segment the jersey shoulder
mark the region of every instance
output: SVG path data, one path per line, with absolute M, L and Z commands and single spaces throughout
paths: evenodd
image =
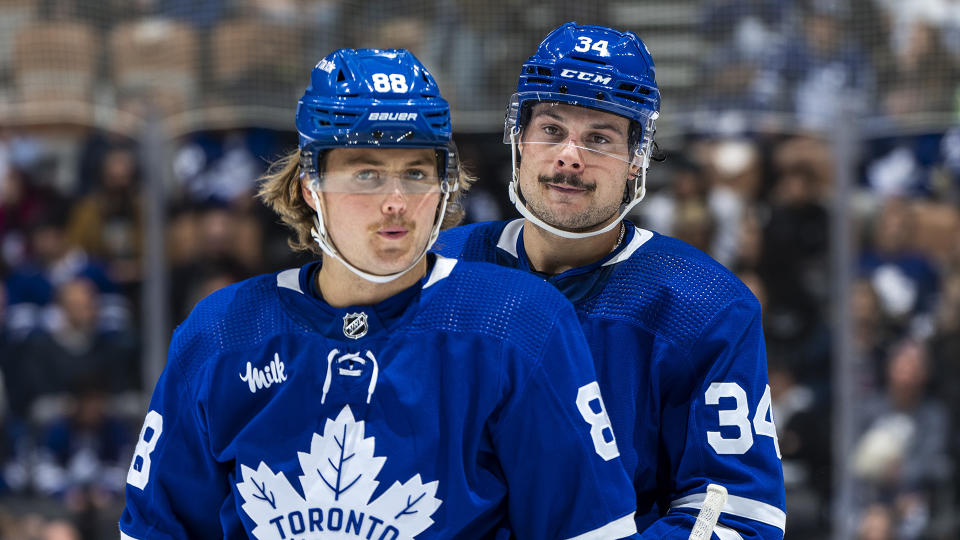
M 496 260 L 495 250 L 500 236 L 508 221 L 491 221 L 460 226 L 442 231 L 432 250 L 443 256 L 469 261 L 481 261 L 492 262 Z
M 569 301 L 553 287 L 540 278 L 522 271 L 483 262 L 458 260 L 454 270 L 444 281 L 443 288 L 434 293 L 411 325 L 411 331 L 441 331 L 479 334 L 501 341 L 510 342 L 532 353 L 539 350 L 559 317 L 566 317 L 575 322 L 575 314 Z
M 654 232 L 652 237 L 626 259 L 619 263 L 600 292 L 577 307 L 593 316 L 625 319 L 661 337 L 669 339 L 682 348 L 692 346 L 703 330 L 727 307 L 735 303 L 745 306 L 749 312 L 760 313 L 760 304 L 746 285 L 729 270 L 703 252 L 680 240 Z
M 212 293 L 198 302 L 189 315 L 175 330 L 170 346 L 170 357 L 179 362 L 185 376 L 189 377 L 201 367 L 205 360 L 221 355 L 226 352 L 248 350 L 278 333 L 291 331 L 306 332 L 294 319 L 285 315 L 277 294 L 277 274 L 264 274 L 227 286 Z

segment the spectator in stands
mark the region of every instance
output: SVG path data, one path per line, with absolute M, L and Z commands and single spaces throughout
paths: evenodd
M 43 427 L 37 450 L 35 482 L 38 490 L 46 495 L 55 497 L 63 503 L 80 526 L 85 538 L 102 538 L 104 527 L 115 534 L 115 520 L 119 518 L 122 505 L 122 488 L 132 450 L 133 437 L 126 423 L 109 412 L 109 394 L 95 377 L 75 383 L 70 392 L 71 398 L 66 413 L 54 419 Z
M 67 229 L 69 242 L 83 249 L 93 257 L 104 262 L 111 280 L 124 288 L 127 293 L 135 293 L 142 276 L 141 260 L 143 229 L 143 212 L 137 159 L 133 148 L 129 146 L 116 146 L 103 153 L 99 176 L 92 192 L 80 199 L 71 211 Z
M 49 189 L 37 185 L 27 170 L 16 166 L 11 160 L 4 158 L 5 150 L 0 144 L 0 279 L 13 268 L 23 263 L 27 257 L 27 235 L 30 224 L 40 220 L 42 216 L 60 205 L 59 197 Z
M 5 282 L 0 281 L 0 358 L 5 358 L 7 353 L 5 353 L 7 345 L 9 344 L 7 321 L 7 304 L 8 296 Z M 2 362 L 0 362 L 0 372 L 2 372 Z
M 730 266 L 738 272 L 757 271 L 762 257 L 763 241 L 763 232 L 758 204 L 752 204 L 745 207 L 737 241 L 738 249 L 736 257 Z
M 762 253 L 758 269 L 768 288 L 770 303 L 765 313 L 768 330 L 768 341 L 791 348 L 796 346 L 809 349 L 814 342 L 811 338 L 825 332 L 823 307 L 827 302 L 829 229 L 829 216 L 822 203 L 819 187 L 830 181 L 822 177 L 823 171 L 813 157 L 805 157 L 793 140 L 788 140 L 780 144 L 796 150 L 797 157 L 783 158 L 777 162 L 769 197 L 769 218 L 764 227 Z M 808 373 L 826 373 L 828 369 L 824 350 L 806 352 Z
M 909 24 L 898 26 L 897 31 L 891 33 L 892 63 L 880 71 L 879 76 L 881 94 L 880 99 L 881 111 L 893 118 L 901 117 L 914 113 L 951 110 L 955 99 L 957 71 L 948 51 L 943 44 L 940 30 L 934 22 L 916 18 Z
M 946 276 L 938 304 L 935 320 L 936 329 L 931 339 L 930 346 L 936 394 L 945 405 L 950 413 L 950 424 L 954 426 L 960 425 L 960 394 L 957 390 L 960 386 L 960 265 L 951 268 Z M 955 430 L 949 434 L 950 455 L 955 468 L 960 463 L 960 433 Z M 960 485 L 955 489 L 954 500 L 960 500 Z
M 763 159 L 759 141 L 745 137 L 723 137 L 704 145 L 700 152 L 701 163 L 706 164 L 705 170 L 709 188 L 708 195 L 708 205 L 716 227 L 711 240 L 711 254 L 724 265 L 731 267 L 736 259 L 740 249 L 738 241 L 744 219 L 746 206 L 755 202 L 759 198 L 763 175 Z
M 898 198 L 890 198 L 884 201 L 878 213 L 866 246 L 861 254 L 859 264 L 861 275 L 871 280 L 880 300 L 880 307 L 886 315 L 906 329 L 919 321 L 915 317 L 931 314 L 939 287 L 939 274 L 932 261 L 918 250 L 914 244 L 916 237 L 916 227 L 914 211 L 909 200 Z
M 947 412 L 943 404 L 927 394 L 929 360 L 926 345 L 913 339 L 905 339 L 890 350 L 887 368 L 886 390 L 868 399 L 862 410 L 860 436 L 854 450 L 853 465 L 859 484 L 858 491 L 865 506 L 878 501 L 895 509 L 899 529 L 898 538 L 918 538 L 929 525 L 932 509 L 940 502 L 936 498 L 944 494 L 949 482 L 949 465 L 947 461 L 947 436 L 949 429 Z
M 66 237 L 65 224 L 65 211 L 61 209 L 50 209 L 30 225 L 28 232 L 28 258 L 17 267 L 12 269 L 6 280 L 9 307 L 7 325 L 11 339 L 16 340 L 45 325 L 53 314 L 51 306 L 55 296 L 55 290 L 60 284 L 77 277 L 84 277 L 95 283 L 103 298 L 101 313 L 103 326 L 116 329 L 130 327 L 130 314 L 126 298 L 122 296 L 102 265 L 87 255 L 83 249 L 70 244 Z
M 704 2 L 700 19 L 701 33 L 709 42 L 710 51 L 701 67 L 701 75 L 710 91 L 703 99 L 707 109 L 750 111 L 783 109 L 782 76 L 777 65 L 771 60 L 784 45 L 784 38 L 790 31 L 791 13 L 794 9 L 790 2 L 775 0 L 711 0 Z
M 42 526 L 38 540 L 82 540 L 81 533 L 74 524 L 69 521 L 60 519 L 56 519 L 49 521 Z
M 894 519 L 893 512 L 887 505 L 876 503 L 871 505 L 862 512 L 857 532 L 857 540 L 894 540 Z
M 23 495 L 30 486 L 29 451 L 29 427 L 22 417 L 13 414 L 8 405 L 6 391 L 0 387 L 0 501 Z M 4 382 L 7 375 L 0 370 L 0 381 Z M 0 359 L 4 353 L 0 342 Z
M 795 112 L 797 120 L 802 126 L 825 129 L 831 127 L 842 107 L 860 106 L 871 96 L 875 84 L 871 65 L 859 44 L 844 30 L 852 14 L 847 3 L 830 0 L 811 0 L 805 3 L 801 33 L 793 39 L 786 40 L 780 53 L 769 58 L 785 83 L 784 89 Z
M 776 420 L 776 427 L 784 470 L 784 477 L 787 494 L 787 511 L 792 518 L 791 533 L 799 538 L 819 538 L 827 535 L 828 525 L 825 516 L 829 515 L 829 503 L 832 490 L 830 424 L 822 419 L 829 416 L 829 412 L 812 388 L 797 380 L 796 371 L 806 367 L 786 359 L 786 354 L 768 354 L 768 360 L 773 416 Z
M 249 266 L 249 250 L 261 246 L 257 228 L 244 215 L 240 215 L 230 206 L 225 203 L 211 201 L 188 215 L 178 217 L 179 234 L 185 234 L 196 239 L 193 252 L 178 254 L 178 264 L 171 269 L 171 278 L 173 304 L 171 311 L 172 320 L 177 324 L 188 314 L 194 300 L 193 295 L 209 288 L 213 282 L 211 278 L 216 276 L 215 282 L 238 281 L 252 275 L 255 267 Z
M 865 278 L 858 278 L 853 285 L 851 295 L 851 303 L 853 348 L 860 376 L 864 379 L 864 386 L 873 389 L 878 388 L 884 378 L 883 367 L 884 360 L 890 347 L 900 339 L 901 334 L 896 326 L 885 314 L 880 305 L 880 300 L 870 280 Z
M 83 276 L 62 283 L 56 290 L 57 305 L 45 328 L 36 331 L 16 346 L 16 353 L 4 361 L 4 372 L 7 377 L 7 389 L 14 411 L 24 416 L 28 415 L 33 404 L 39 396 L 64 393 L 81 381 L 93 378 L 100 380 L 105 391 L 120 393 L 138 387 L 139 352 L 135 335 L 127 331 L 111 331 L 103 329 L 100 324 L 100 295 L 95 285 Z
M 660 189 L 647 195 L 645 202 L 637 211 L 644 226 L 662 234 L 673 235 L 675 229 L 676 209 L 689 201 L 698 201 L 702 204 L 706 204 L 709 187 L 702 167 L 682 154 L 669 156 L 668 166 L 670 171 L 669 176 Z
M 177 196 L 188 204 L 205 204 L 210 202 L 227 204 L 236 201 L 253 199 L 250 195 L 254 191 L 256 177 L 264 171 L 266 160 L 277 152 L 277 147 L 263 143 L 263 139 L 280 136 L 261 130 L 245 131 L 235 130 L 215 135 L 203 133 L 195 135 L 178 149 L 175 159 L 174 172 L 179 182 Z

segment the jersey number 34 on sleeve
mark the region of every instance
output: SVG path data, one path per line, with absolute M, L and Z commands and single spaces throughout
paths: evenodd
M 735 407 L 728 409 L 718 409 L 719 425 L 723 427 L 737 427 L 740 435 L 730 438 L 724 437 L 720 431 L 707 431 L 707 439 L 709 443 L 718 454 L 744 454 L 754 445 L 754 433 L 772 438 L 777 457 L 781 457 L 771 406 L 771 392 L 769 384 L 765 387 L 765 391 L 755 409 L 752 424 L 749 418 L 749 405 L 746 392 L 737 382 L 713 382 L 705 393 L 705 405 L 720 405 L 720 398 L 733 398 Z

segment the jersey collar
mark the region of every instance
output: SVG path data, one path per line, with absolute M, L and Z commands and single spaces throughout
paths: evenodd
M 497 246 L 501 259 L 504 254 L 511 260 L 512 266 L 539 276 L 555 286 L 572 302 L 577 302 L 592 296 L 601 289 L 607 278 L 617 264 L 628 259 L 655 235 L 651 232 L 637 227 L 627 220 L 622 221 L 626 228 L 624 243 L 606 256 L 590 264 L 573 268 L 556 275 L 547 275 L 533 270 L 525 251 L 522 232 L 526 221 L 521 218 L 506 223 L 498 239 Z
M 281 300 L 296 319 L 329 338 L 345 341 L 356 341 L 381 335 L 399 327 L 416 314 L 426 291 L 446 278 L 457 264 L 456 260 L 431 254 L 428 259 L 428 273 L 412 286 L 376 304 L 339 307 L 333 307 L 323 300 L 315 286 L 315 277 L 321 266 L 321 261 L 309 263 L 300 268 L 290 269 L 277 274 L 276 282 Z

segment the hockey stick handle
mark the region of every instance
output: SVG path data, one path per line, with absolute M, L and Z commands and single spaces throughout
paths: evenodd
M 707 487 L 707 493 L 703 504 L 697 516 L 696 521 L 687 540 L 707 540 L 711 538 L 713 531 L 723 507 L 726 502 L 728 494 L 726 488 L 717 484 L 709 484 Z

